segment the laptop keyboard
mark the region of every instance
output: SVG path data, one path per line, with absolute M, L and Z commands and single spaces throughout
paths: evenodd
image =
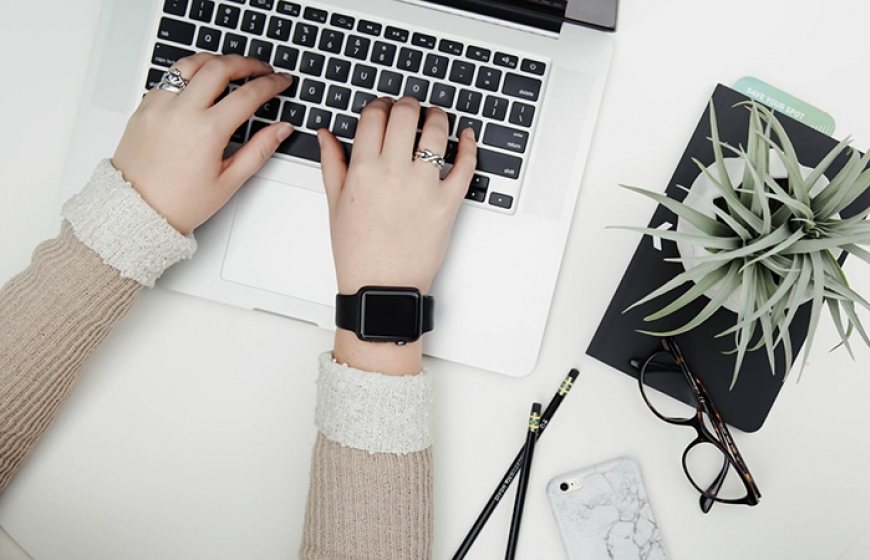
M 451 134 L 445 156 L 448 165 L 455 161 L 459 133 L 468 126 L 474 129 L 478 142 L 478 166 L 467 195 L 468 204 L 510 214 L 515 211 L 547 73 L 547 63 L 515 51 L 429 32 L 417 27 L 411 29 L 366 15 L 334 12 L 315 6 L 279 0 L 164 0 L 145 88 L 151 90 L 167 67 L 196 51 L 253 56 L 295 76 L 290 88 L 261 107 L 252 119 L 236 131 L 231 140 L 241 144 L 262 128 L 281 119 L 293 123 L 297 130 L 278 150 L 279 154 L 319 164 L 320 156 L 315 131 L 327 127 L 340 139 L 349 157 L 360 114 L 367 103 L 381 96 L 414 96 L 424 106 L 439 106 L 447 112 Z M 234 82 L 226 93 L 242 85 Z

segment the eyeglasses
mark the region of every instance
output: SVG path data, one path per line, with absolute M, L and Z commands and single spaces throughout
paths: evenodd
M 661 419 L 670 424 L 693 427 L 698 435 L 683 452 L 682 461 L 684 472 L 691 483 L 700 494 L 700 508 L 705 513 L 709 512 L 714 502 L 755 506 L 760 502 L 761 494 L 715 404 L 698 376 L 692 373 L 674 339 L 663 337 L 661 350 L 655 352 L 644 361 L 632 360 L 632 365 L 639 370 L 639 387 L 644 400 L 652 412 Z M 695 415 L 690 414 L 675 400 L 649 388 L 673 387 L 675 383 L 686 384 L 689 392 L 687 400 L 695 405 Z

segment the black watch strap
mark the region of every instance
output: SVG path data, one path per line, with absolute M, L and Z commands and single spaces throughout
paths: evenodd
M 348 295 L 338 294 L 336 297 L 336 327 L 355 332 L 358 330 L 360 323 L 359 313 L 360 307 L 359 301 L 360 293 Z M 422 297 L 422 333 L 426 333 L 432 331 L 434 327 L 434 297 L 426 295 Z

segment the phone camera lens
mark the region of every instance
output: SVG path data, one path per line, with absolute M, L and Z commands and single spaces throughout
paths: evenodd
M 562 492 L 567 492 L 569 489 L 570 488 L 568 483 L 564 482 L 560 484 L 559 487 Z

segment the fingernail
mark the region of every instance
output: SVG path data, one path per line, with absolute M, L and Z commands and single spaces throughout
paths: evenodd
M 274 72 L 274 68 L 268 63 L 264 61 L 261 61 L 262 63 L 269 71 Z
M 282 123 L 278 128 L 276 134 L 279 141 L 282 142 L 286 140 L 293 133 L 294 129 L 293 125 L 289 123 Z
M 290 73 L 284 72 L 279 72 L 276 74 L 287 79 L 291 80 L 294 78 L 293 77 Z
M 474 129 L 468 126 L 465 130 L 466 135 L 470 137 L 472 140 L 476 141 L 476 135 Z

